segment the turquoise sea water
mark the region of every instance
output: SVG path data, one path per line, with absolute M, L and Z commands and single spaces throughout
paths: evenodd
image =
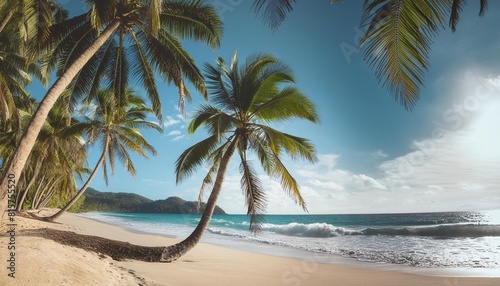
M 244 215 L 215 215 L 202 241 L 225 245 L 236 245 L 249 250 L 263 247 L 271 252 L 279 248 L 281 252 L 300 250 L 328 257 L 344 257 L 368 262 L 403 265 L 414 267 L 447 268 L 469 268 L 500 269 L 500 210 L 495 211 L 426 213 L 414 214 L 371 214 L 349 215 L 266 215 L 261 234 L 254 235 L 249 232 L 249 218 Z M 94 213 L 79 214 L 80 216 L 120 226 L 137 231 L 167 235 L 184 238 L 191 232 L 199 221 L 200 215 L 142 214 L 120 213 Z

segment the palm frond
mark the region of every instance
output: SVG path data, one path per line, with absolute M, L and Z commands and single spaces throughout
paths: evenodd
M 307 212 L 307 209 L 305 201 L 302 196 L 300 192 L 299 187 L 295 179 L 289 172 L 278 156 L 273 153 L 273 157 L 272 171 L 269 175 L 273 177 L 279 177 L 281 180 L 281 185 L 290 198 L 294 200 L 294 202 L 300 205 L 303 209 L 303 210 Z
M 160 102 L 160 98 L 157 87 L 154 72 L 151 66 L 147 56 L 141 45 L 137 36 L 135 33 L 131 33 L 131 36 L 133 43 L 130 49 L 133 60 L 131 65 L 131 69 L 134 79 L 138 81 L 146 91 L 148 97 L 152 103 L 153 107 L 153 110 L 158 109 L 158 106 L 161 106 Z M 155 112 L 155 114 L 160 121 L 162 120 L 161 112 Z
M 219 143 L 217 136 L 213 135 L 199 142 L 185 150 L 179 157 L 176 161 L 175 165 L 176 167 L 176 183 L 180 183 L 192 174 L 210 155 L 215 148 L 217 148 L 217 144 Z
M 224 60 L 220 56 L 216 63 L 216 67 L 209 64 L 205 64 L 205 75 L 208 89 L 210 90 L 212 95 L 211 99 L 217 107 L 222 108 L 228 109 L 234 112 L 238 111 L 237 110 L 237 101 L 234 95 L 234 91 L 231 85 L 229 77 L 229 71 Z
M 307 139 L 280 132 L 274 129 L 267 126 L 255 124 L 254 126 L 262 131 L 265 135 L 265 139 L 270 148 L 275 155 L 279 156 L 281 153 L 283 151 L 290 155 L 292 159 L 297 159 L 298 156 L 308 161 L 313 163 L 317 160 L 315 148 Z
M 120 35 L 119 39 L 119 43 L 116 47 L 115 55 L 113 56 L 106 72 L 109 78 L 108 89 L 111 90 L 113 95 L 117 101 L 118 107 L 123 107 L 127 106 L 127 91 L 129 75 L 129 63 L 127 58 L 125 49 L 123 41 L 124 41 L 123 35 Z
M 319 122 L 319 117 L 316 111 L 315 105 L 295 87 L 285 87 L 273 97 L 267 101 L 252 107 L 252 117 L 255 116 L 261 120 L 270 122 L 277 121 L 284 121 L 289 120 L 294 117 L 308 120 L 315 123 Z
M 451 12 L 449 21 L 449 25 L 454 33 L 456 31 L 456 27 L 459 20 L 460 12 L 462 11 L 464 3 L 465 4 L 466 4 L 464 0 L 453 0 L 453 2 L 451 8 Z
M 243 112 L 247 112 L 251 106 L 254 101 L 254 99 L 258 92 L 261 87 L 262 75 L 267 68 L 271 67 L 275 64 L 277 64 L 277 60 L 274 56 L 263 54 L 258 54 L 253 56 L 248 57 L 245 64 L 242 68 L 239 74 L 241 74 L 241 86 L 244 86 L 245 88 L 238 91 L 239 95 L 240 108 Z
M 238 122 L 234 117 L 223 112 L 212 106 L 208 105 L 201 105 L 195 112 L 193 118 L 190 122 L 188 128 L 188 133 L 193 134 L 201 125 L 205 125 L 206 128 L 209 134 L 216 135 L 220 140 L 225 133 L 230 131 Z
M 375 74 L 382 86 L 387 86 L 390 94 L 408 110 L 412 109 L 419 97 L 420 87 L 423 83 L 424 72 L 429 68 L 428 57 L 432 38 L 444 24 L 448 6 L 445 1 L 437 0 L 421 0 L 417 1 L 395 0 L 374 0 L 365 2 L 362 20 L 362 27 L 368 27 L 359 45 L 365 48 L 364 58 L 372 68 L 375 68 Z
M 264 220 L 263 214 L 265 211 L 267 203 L 264 189 L 260 180 L 259 180 L 258 176 L 243 152 L 240 152 L 241 161 L 240 166 L 240 173 L 243 175 L 240 181 L 241 187 L 245 196 L 245 200 L 247 208 L 247 214 L 251 216 L 250 223 L 250 230 L 255 233 L 259 233 L 261 229 L 261 225 Z
M 296 3 L 296 0 L 255 0 L 253 4 L 253 8 L 257 14 L 261 13 L 261 18 L 266 22 L 272 30 L 276 30 L 281 24 L 284 20 L 289 12 L 293 10 L 293 4 Z
M 161 22 L 166 30 L 170 33 L 182 39 L 193 39 L 196 41 L 202 42 L 208 45 L 214 49 L 220 46 L 221 42 L 223 24 L 214 6 L 205 4 L 201 1 L 192 1 L 188 3 L 179 1 L 167 1 L 161 14 Z
M 479 16 L 483 16 L 488 7 L 488 0 L 480 0 L 480 7 Z

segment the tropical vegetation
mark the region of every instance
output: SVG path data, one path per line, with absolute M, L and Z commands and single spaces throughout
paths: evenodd
M 181 198 L 173 196 L 163 200 L 152 200 L 143 196 L 133 193 L 117 192 L 100 192 L 90 187 L 85 193 L 70 210 L 76 212 L 90 212 L 94 211 L 105 212 L 142 213 L 177 214 L 198 214 L 203 211 L 205 207 L 204 202 L 198 209 L 198 203 L 195 201 L 187 201 Z M 214 210 L 214 214 L 226 214 L 224 210 L 217 205 Z
M 199 198 L 200 203 L 205 190 L 211 189 L 203 214 L 195 230 L 185 240 L 164 249 L 162 256 L 162 261 L 170 262 L 176 260 L 191 249 L 198 243 L 209 224 L 218 198 L 221 192 L 225 175 L 234 152 L 240 158 L 241 188 L 245 197 L 247 212 L 250 217 L 250 228 L 254 233 L 259 231 L 266 205 L 266 191 L 252 164 L 251 155 L 255 156 L 265 173 L 270 177 L 279 179 L 282 188 L 290 197 L 306 211 L 306 204 L 300 192 L 298 184 L 283 162 L 283 155 L 288 155 L 295 160 L 301 158 L 311 162 L 316 161 L 316 153 L 312 144 L 306 139 L 285 133 L 275 129 L 269 125 L 278 122 L 282 123 L 295 119 L 304 119 L 315 123 L 319 121 L 314 104 L 294 85 L 295 78 L 290 68 L 271 55 L 261 54 L 250 57 L 240 66 L 236 52 L 229 65 L 219 56 L 216 66 L 206 65 L 206 76 L 212 104 L 204 104 L 200 106 L 189 123 L 188 133 L 195 133 L 202 125 L 207 130 L 208 137 L 185 150 L 176 161 L 176 180 L 178 184 L 186 179 L 205 162 L 209 164 L 209 170 L 202 183 Z
M 142 98 L 138 96 L 129 88 L 126 92 L 125 102 L 117 100 L 113 95 L 110 90 L 101 90 L 97 92 L 95 107 L 85 119 L 82 123 L 73 125 L 73 128 L 81 130 L 88 134 L 88 144 L 101 143 L 101 155 L 89 177 L 75 196 L 59 211 L 47 219 L 52 221 L 58 218 L 70 208 L 84 193 L 97 173 L 100 167 L 103 166 L 104 179 L 107 185 L 108 182 L 107 161 L 113 174 L 117 158 L 123 164 L 128 173 L 133 176 L 137 173 L 128 150 L 131 150 L 143 157 L 147 157 L 146 151 L 156 155 L 156 151 L 154 147 L 150 145 L 140 132 L 139 128 L 146 129 L 154 129 L 162 132 L 160 125 L 146 120 L 147 115 L 153 111 L 146 107 Z
M 193 60 L 181 45 L 181 40 L 193 40 L 201 42 L 213 48 L 219 46 L 222 33 L 222 24 L 213 6 L 206 4 L 202 1 L 133 0 L 86 0 L 89 10 L 84 14 L 68 19 L 61 17 L 52 0 L 35 1 L 24 0 L 19 2 L 20 8 L 12 11 L 6 4 L 0 5 L 0 15 L 4 16 L 2 23 L 2 32 L 15 30 L 19 41 L 37 42 L 25 51 L 20 51 L 27 57 L 26 64 L 20 66 L 18 70 L 22 71 L 31 60 L 40 64 L 40 70 L 42 75 L 55 71 L 56 79 L 41 102 L 25 128 L 11 155 L 3 160 L 2 182 L 0 184 L 0 210 L 3 214 L 7 207 L 6 196 L 10 177 L 19 178 L 35 145 L 38 136 L 50 111 L 60 97 L 65 98 L 67 113 L 71 114 L 81 98 L 90 95 L 95 95 L 100 88 L 110 89 L 117 101 L 126 102 L 126 89 L 132 80 L 144 89 L 158 118 L 162 120 L 161 107 L 155 73 L 161 76 L 165 81 L 174 83 L 178 90 L 181 109 L 190 95 L 184 81 L 190 82 L 200 94 L 206 97 L 206 87 L 201 73 Z M 38 33 L 30 33 L 19 27 L 37 20 L 43 21 L 32 28 Z M 2 108 L 6 110 L 13 110 L 9 105 L 12 100 L 2 97 L 0 103 L 6 102 Z M 43 4 L 45 9 L 34 9 Z M 20 17 L 15 17 L 14 13 L 20 13 Z

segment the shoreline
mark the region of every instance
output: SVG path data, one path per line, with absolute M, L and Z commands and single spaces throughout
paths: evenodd
M 445 277 L 485 277 L 500 278 L 500 269 L 496 268 L 470 268 L 448 267 L 435 268 L 412 266 L 379 262 L 375 262 L 367 260 L 361 260 L 336 254 L 313 252 L 301 249 L 277 245 L 264 244 L 253 241 L 231 239 L 219 240 L 209 238 L 205 235 L 200 242 L 225 248 L 284 258 L 289 258 L 309 262 L 334 265 L 361 269 L 398 272 L 428 276 Z M 72 214 L 78 217 L 91 220 L 95 222 L 120 228 L 133 233 L 149 235 L 155 235 L 180 240 L 183 238 L 159 232 L 155 233 L 140 230 L 127 226 L 105 221 L 79 214 Z
M 376 265 L 368 267 L 346 266 L 341 264 L 329 264 L 319 261 L 310 261 L 253 252 L 207 243 L 201 243 L 183 257 L 172 263 L 151 263 L 132 260 L 116 261 L 98 254 L 67 246 L 63 246 L 47 239 L 18 235 L 17 240 L 18 276 L 14 279 L 8 278 L 3 265 L 0 272 L 2 285 L 55 285 L 59 284 L 78 285 L 98 285 L 105 282 L 101 285 L 267 285 L 380 285 L 388 286 L 411 285 L 461 285 L 479 286 L 500 285 L 500 277 L 464 277 L 457 273 L 449 275 L 430 275 L 419 271 L 410 273 Z M 19 230 L 23 229 L 47 227 L 128 242 L 134 244 L 148 246 L 167 246 L 180 240 L 158 234 L 136 233 L 122 227 L 93 220 L 68 213 L 61 217 L 58 224 L 44 222 L 20 217 L 16 218 Z M 6 245 L 7 237 L 2 229 L 0 254 L 3 262 L 7 252 Z

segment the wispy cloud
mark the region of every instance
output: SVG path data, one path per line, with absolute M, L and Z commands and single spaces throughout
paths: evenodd
M 183 133 L 179 130 L 172 130 L 174 131 L 170 131 L 167 135 L 168 136 L 177 136 Z
M 176 141 L 180 140 L 186 136 L 184 135 L 181 135 L 177 136 L 170 141 Z
M 374 152 L 370 153 L 370 156 L 374 158 L 387 158 L 388 156 L 389 155 L 380 149 Z
M 175 119 L 171 116 L 166 116 L 166 118 L 163 122 L 163 127 L 165 128 L 181 123 L 181 121 L 177 119 Z

